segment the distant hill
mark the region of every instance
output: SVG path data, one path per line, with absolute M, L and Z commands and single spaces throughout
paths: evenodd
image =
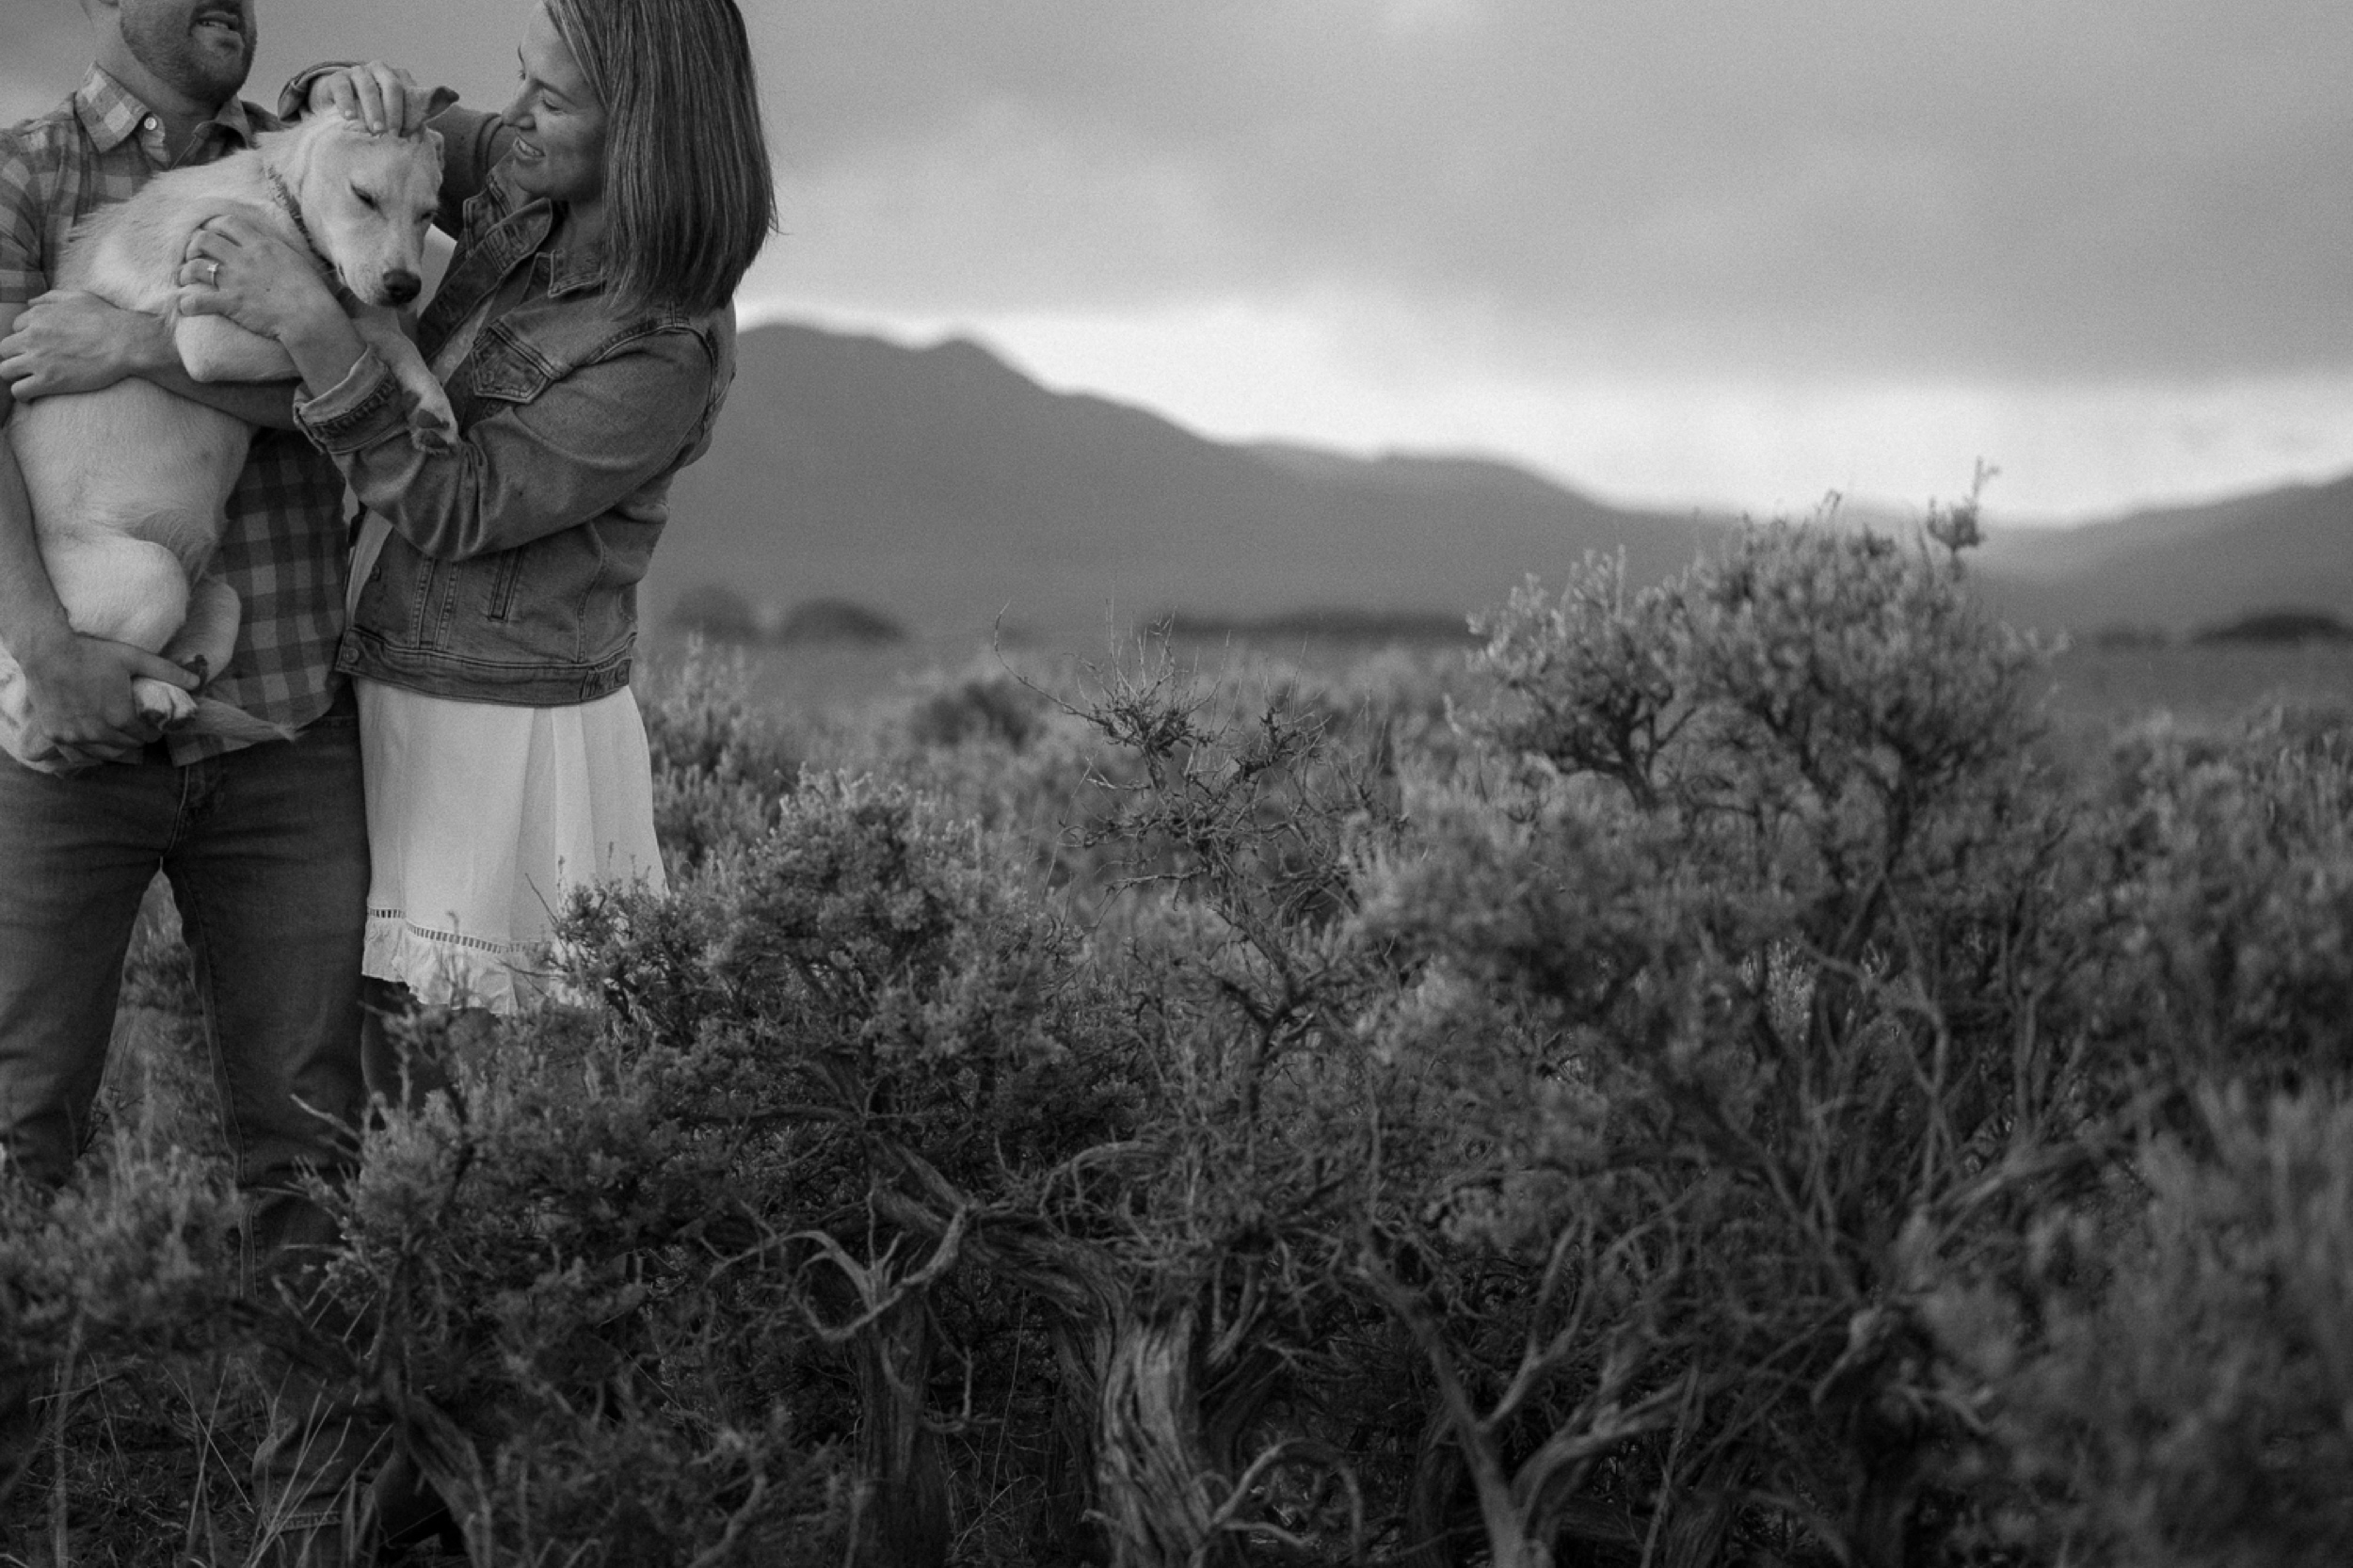
M 2353 626 L 2324 611 L 2273 610 L 2244 616 L 2230 622 L 2201 630 L 2192 640 L 2201 644 L 2300 645 L 2313 643 L 2340 643 L 2353 641 Z
M 1555 583 L 1589 551 L 1624 552 L 1637 576 L 1663 578 L 1737 526 L 1729 517 L 1613 507 L 1507 463 L 1474 456 L 1389 456 L 1369 459 L 1299 445 L 1213 442 L 1140 407 L 1045 389 L 982 346 L 960 339 L 923 348 L 797 326 L 768 326 L 743 334 L 737 381 L 712 452 L 678 480 L 671 524 L 647 586 L 648 608 L 658 618 L 689 588 L 716 584 L 767 607 L 833 599 L 875 607 L 920 636 L 983 631 L 1000 618 L 1013 632 L 1088 642 L 1174 612 L 1207 622 L 1298 624 L 1337 615 L 1424 624 L 1499 602 L 1528 572 Z M 2081 631 L 2130 625 L 2178 632 L 2285 607 L 2353 616 L 2353 478 L 2191 507 L 2153 510 L 2073 528 L 1995 530 L 1978 559 L 1979 577 L 2003 613 L 2024 623 Z
M 1112 616 L 1125 627 L 1172 611 L 1255 618 L 1319 609 L 1452 615 L 1501 600 L 1527 571 L 1556 580 L 1589 550 L 1625 550 L 1634 571 L 1660 577 L 1687 563 L 1726 525 L 1693 516 L 1615 509 L 1501 462 L 1453 456 L 1356 457 L 1299 447 L 1215 443 L 1145 410 L 1096 396 L 1051 392 L 969 341 L 911 350 L 874 338 L 774 325 L 743 334 L 737 380 L 712 452 L 681 476 L 646 598 L 657 616 L 692 585 L 722 582 L 759 602 L 836 598 L 872 604 L 925 632 L 984 629 L 994 620 L 1052 636 L 1100 639 Z
M 2071 528 L 1997 532 L 1989 541 L 1982 564 L 1995 602 L 2020 622 L 2089 631 L 2109 627 L 2142 626 L 2177 632 L 2281 609 L 2311 610 L 2353 618 L 2353 475 L 2320 485 L 2296 485 L 2215 503 L 2146 510 Z

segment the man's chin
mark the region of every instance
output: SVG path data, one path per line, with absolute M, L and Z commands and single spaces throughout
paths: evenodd
M 243 88 L 250 72 L 254 52 L 249 40 L 232 54 L 211 48 L 200 49 L 189 62 L 192 69 L 202 74 L 209 84 L 224 93 L 234 93 Z
M 233 62 L 216 56 L 188 61 L 180 80 L 174 84 L 196 97 L 226 102 L 241 90 L 250 74 L 250 54 Z
M 254 54 L 253 40 L 248 38 L 232 50 L 181 38 L 169 40 L 130 40 L 132 53 L 156 76 L 175 89 L 200 101 L 225 103 L 238 94 L 248 77 Z

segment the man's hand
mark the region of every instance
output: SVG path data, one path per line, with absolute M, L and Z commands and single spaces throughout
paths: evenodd
M 297 428 L 292 413 L 292 378 L 277 383 L 197 383 L 187 374 L 169 328 L 160 316 L 120 309 L 91 294 L 54 291 L 43 295 L 16 314 L 12 330 L 0 324 L 0 391 L 18 400 L 100 390 L 130 376 L 144 379 L 173 394 L 200 402 L 251 424 L 280 429 Z M 8 396 L 0 396 L 0 417 L 9 406 Z
M 24 737 L 30 758 L 73 764 L 127 760 L 161 732 L 139 710 L 132 685 L 134 680 L 152 678 L 192 691 L 201 683 L 199 676 L 157 655 L 125 644 L 76 634 L 22 659 L 29 710 Z
M 178 364 L 177 353 L 163 320 L 148 313 L 122 310 L 93 295 L 53 290 L 37 297 L 16 318 L 12 329 L 0 342 L 0 376 L 18 401 L 103 389 L 129 376 L 145 376 Z
M 340 112 L 344 118 L 360 120 L 375 135 L 391 130 L 407 136 L 422 131 L 427 119 L 449 102 L 448 96 L 423 89 L 408 72 L 377 61 L 330 72 L 315 79 L 310 87 L 309 103 L 311 113 Z

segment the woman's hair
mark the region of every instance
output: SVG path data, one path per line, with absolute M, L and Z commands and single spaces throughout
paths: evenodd
M 734 0 L 544 0 L 547 12 L 606 114 L 605 179 L 607 287 L 625 309 L 663 306 L 697 313 L 723 308 L 776 222 L 773 185 L 746 29 Z

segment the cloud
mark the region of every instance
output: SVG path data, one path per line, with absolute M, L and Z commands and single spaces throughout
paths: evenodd
M 779 81 L 792 236 L 772 265 L 813 293 L 896 306 L 1116 306 L 1321 288 L 1411 302 L 1479 360 L 1506 356 L 1531 371 L 1670 366 L 1811 374 L 2151 375 L 2314 368 L 2353 360 L 2353 206 L 2330 197 L 2353 169 L 2353 123 L 2337 103 L 2336 64 L 2353 51 L 2353 12 L 2287 0 L 2238 5 L 1818 0 L 1763 8 L 1742 0 L 1320 0 L 1179 7 L 886 0 L 876 5 L 784 7 L 795 42 Z
M 2353 9 L 2298 0 L 1193 0 L 1180 7 L 1080 0 L 752 0 L 790 230 L 759 276 L 762 290 L 897 312 L 1148 308 L 1317 292 L 1412 310 L 1456 353 L 1537 374 L 1630 368 L 1810 375 L 2151 376 L 2318 370 L 2353 362 L 2352 125 L 2337 80 L 2353 49 Z M 377 0 L 364 7 L 262 0 L 262 88 L 313 56 L 394 57 L 493 105 L 505 92 L 527 0 Z M 70 0 L 4 0 L 20 104 L 19 21 L 79 24 Z
M 1597 441 L 1652 454 L 1654 494 L 1673 488 L 1684 443 L 1638 436 L 1599 402 L 1611 387 L 1667 423 L 1789 450 L 1789 472 L 1864 440 L 1926 454 L 1944 424 L 1939 474 L 2027 445 L 2079 477 L 2027 492 L 2078 504 L 2110 470 L 2195 488 L 2200 472 L 2236 480 L 2282 440 L 2263 422 L 2286 418 L 2303 452 L 2342 449 L 2312 432 L 2353 412 L 2353 129 L 2339 78 L 2353 51 L 2353 8 L 2301 0 L 746 0 L 768 104 L 786 228 L 745 288 L 749 303 L 847 321 L 972 324 L 1131 395 L 1192 395 L 1201 423 L 1235 427 L 1258 402 L 1200 376 L 1156 378 L 1140 356 L 1190 321 L 1189 363 L 1317 349 L 1316 384 L 1385 437 L 1415 408 L 1451 431 L 1465 408 L 1591 422 Z M 312 58 L 386 56 L 496 105 L 532 0 L 262 0 L 261 91 Z M 52 47 L 72 0 L 1 0 L 0 104 L 69 88 L 80 66 Z M 1687 491 L 1721 495 L 1747 471 L 1692 458 Z M 1259 346 L 1219 334 L 1247 322 L 1289 323 Z M 2047 425 L 2088 443 L 2074 460 L 2034 434 Z

